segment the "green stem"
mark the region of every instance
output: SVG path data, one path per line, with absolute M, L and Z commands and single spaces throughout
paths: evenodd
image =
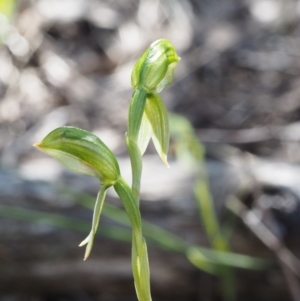
M 138 138 L 147 98 L 147 92 L 142 89 L 136 89 L 130 102 L 128 122 L 128 131 L 126 140 L 131 162 L 132 172 L 132 188 L 130 189 L 126 182 L 121 177 L 115 185 L 115 189 L 119 196 L 128 215 L 132 225 L 133 236 L 132 251 L 132 266 L 137 296 L 140 301 L 151 301 L 150 284 L 150 275 L 147 250 L 146 243 L 142 235 L 141 218 L 139 208 L 140 186 L 142 171 L 142 156 L 138 144 Z
M 140 187 L 142 171 L 142 158 L 141 153 L 136 143 L 127 137 L 126 138 L 126 139 L 128 150 L 130 157 L 132 172 L 132 191 L 139 207 L 140 191 Z
M 204 175 L 198 177 L 195 184 L 194 189 L 195 196 L 198 204 L 201 216 L 209 238 L 212 245 L 216 250 L 223 252 L 230 252 L 230 248 L 228 243 L 221 233 L 219 224 L 215 212 L 213 205 L 213 200 L 210 192 L 208 186 L 208 182 L 205 168 L 206 167 L 202 166 L 202 170 L 204 173 Z M 222 285 L 224 289 L 224 300 L 233 301 L 236 299 L 235 278 L 233 270 L 229 267 L 225 266 L 220 266 L 217 271 L 221 278 Z
M 138 147 L 138 137 L 144 111 L 146 101 L 147 97 L 147 92 L 143 89 L 137 89 L 133 94 L 130 104 L 129 110 L 128 123 L 128 131 L 126 139 L 128 150 L 130 157 L 132 172 L 132 190 L 136 200 L 137 204 L 139 204 L 140 190 L 140 186 L 142 171 L 142 157 L 140 151 Z
M 127 183 L 123 178 L 119 178 L 119 180 L 114 184 L 114 188 L 120 199 L 125 209 L 131 223 L 133 229 L 141 229 L 141 217 L 139 209 L 134 196 L 131 189 Z
M 201 175 L 196 181 L 194 189 L 195 196 L 199 207 L 200 215 L 202 218 L 205 229 L 209 239 L 211 243 L 214 248 L 220 251 L 228 251 L 228 244 L 223 238 L 221 234 L 218 221 L 213 206 L 213 201 L 207 185 L 206 175 L 202 179 Z
M 145 241 L 142 235 L 141 217 L 138 205 L 135 197 L 131 189 L 124 179 L 120 178 L 115 184 L 114 187 L 126 211 L 131 223 L 132 227 L 132 266 L 135 285 L 136 291 L 139 301 L 151 301 L 150 284 L 150 275 L 148 259 L 147 249 Z

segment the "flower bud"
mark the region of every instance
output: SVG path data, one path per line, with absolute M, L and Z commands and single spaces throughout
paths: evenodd
M 74 172 L 99 178 L 101 183 L 107 185 L 112 185 L 117 181 L 120 176 L 119 166 L 115 157 L 108 147 L 95 135 L 87 131 L 72 127 L 61 127 L 56 129 L 46 136 L 41 142 L 34 145 L 42 151 L 53 157 L 70 170 Z
M 131 82 L 134 89 L 143 89 L 150 93 L 159 93 L 165 87 L 171 83 L 173 79 L 173 75 L 174 69 L 180 59 L 177 54 L 172 44 L 169 40 L 165 39 L 160 39 L 151 44 L 150 46 L 139 59 L 135 65 L 131 77 Z

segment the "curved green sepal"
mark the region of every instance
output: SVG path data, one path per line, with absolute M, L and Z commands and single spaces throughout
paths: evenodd
M 150 93 L 158 93 L 165 87 L 171 83 L 173 79 L 173 72 L 175 67 L 180 59 L 177 54 L 172 44 L 169 40 L 165 39 L 160 39 L 151 44 L 149 47 L 138 60 L 134 67 L 131 77 L 131 81 L 133 89 L 143 89 Z
M 145 152 L 152 136 L 152 127 L 150 122 L 144 110 L 143 116 L 141 122 L 140 129 L 138 135 L 137 141 L 137 145 L 140 151 L 140 153 L 142 156 Z
M 145 105 L 144 112 L 142 120 L 137 141 L 138 146 L 142 156 L 145 151 L 149 142 L 150 138 L 152 138 L 155 147 L 159 155 L 166 166 L 169 167 L 167 160 L 167 156 L 169 145 L 170 134 L 168 114 L 166 107 L 161 99 L 158 94 L 148 94 L 147 99 Z
M 167 156 L 169 145 L 170 135 L 168 113 L 166 107 L 161 99 L 158 94 L 148 94 L 144 113 L 151 126 L 152 132 L 151 137 L 153 141 L 155 147 L 164 164 L 169 167 L 167 160 Z
M 89 256 L 91 252 L 93 245 L 94 237 L 96 233 L 99 223 L 100 217 L 104 202 L 107 190 L 110 186 L 103 186 L 99 192 L 97 196 L 97 197 L 94 209 L 93 216 L 92 227 L 90 232 L 86 239 L 82 241 L 79 245 L 80 247 L 86 245 L 87 243 L 86 252 L 85 250 L 84 260 L 86 260 Z
M 61 127 L 56 129 L 46 136 L 41 142 L 33 145 L 56 159 L 66 167 L 72 171 L 78 173 L 96 177 L 99 178 L 102 184 L 106 184 L 113 185 L 118 179 L 120 175 L 119 165 L 115 157 L 108 147 L 95 135 L 87 131 L 72 127 Z

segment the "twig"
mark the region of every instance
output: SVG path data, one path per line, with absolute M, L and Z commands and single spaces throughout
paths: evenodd
M 226 203 L 226 207 L 235 214 L 240 217 L 245 224 L 270 250 L 272 250 L 278 259 L 280 265 L 289 287 L 293 298 L 296 301 L 300 301 L 300 288 L 297 279 L 294 275 L 300 276 L 300 262 L 298 258 L 286 248 L 282 242 L 267 228 L 253 210 L 248 209 L 238 198 L 232 196 Z

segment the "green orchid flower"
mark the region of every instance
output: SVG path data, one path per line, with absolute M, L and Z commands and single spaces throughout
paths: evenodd
M 138 60 L 134 67 L 131 78 L 132 87 L 135 89 L 130 104 L 129 110 L 127 140 L 126 139 L 132 165 L 132 189 L 138 202 L 139 197 L 141 173 L 142 171 L 142 161 L 141 157 L 144 153 L 152 137 L 153 142 L 157 152 L 165 165 L 169 167 L 167 156 L 169 144 L 169 123 L 167 111 L 163 102 L 159 96 L 158 93 L 172 82 L 175 68 L 180 59 L 174 47 L 170 41 L 166 39 L 160 39 L 151 44 Z
M 180 59 L 176 52 L 174 47 L 170 41 L 166 39 L 160 39 L 151 44 L 147 50 L 143 54 L 136 63 L 133 70 L 131 77 L 131 81 L 133 89 L 138 90 L 142 89 L 150 93 L 159 93 L 168 85 L 173 81 L 173 76 L 174 70 L 176 66 Z

